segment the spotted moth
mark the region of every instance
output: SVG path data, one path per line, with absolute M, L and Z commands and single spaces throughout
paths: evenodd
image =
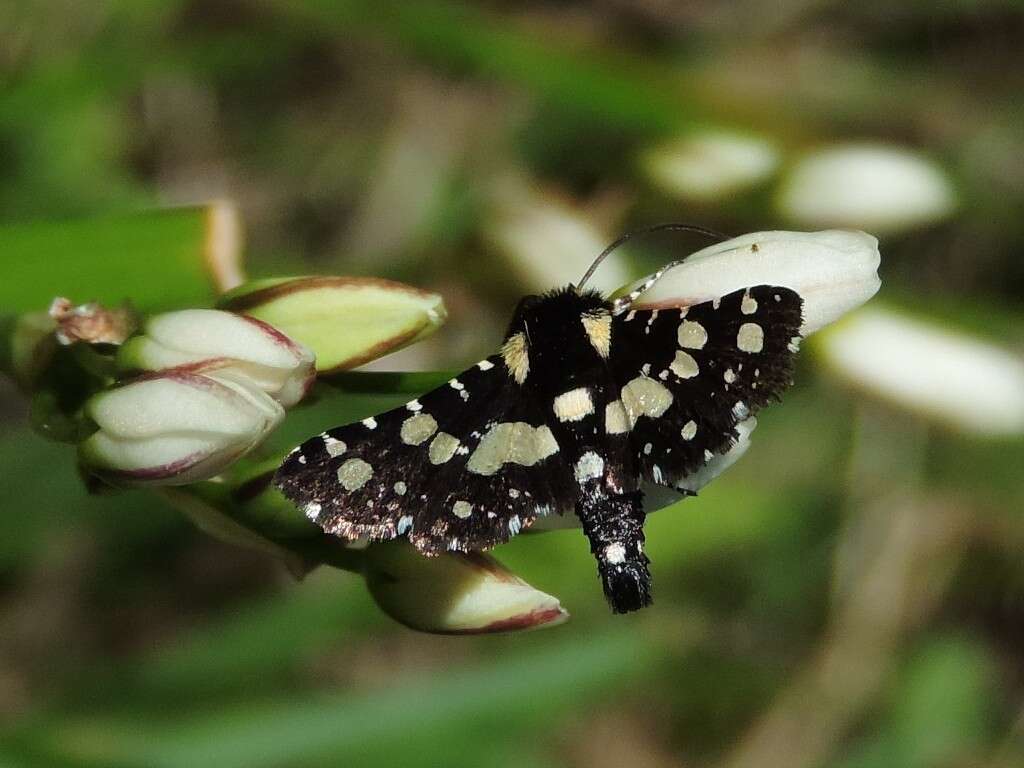
M 642 485 L 649 482 L 686 493 L 687 479 L 735 444 L 738 424 L 775 398 L 791 383 L 792 363 L 799 339 L 802 300 L 793 290 L 767 285 L 752 286 L 695 306 L 632 307 L 661 275 L 662 269 L 625 297 L 613 300 L 573 286 L 519 301 L 499 353 L 477 363 L 444 385 L 396 409 L 321 433 L 296 448 L 277 471 L 274 483 L 328 533 L 352 540 L 363 537 L 379 542 L 405 536 L 422 554 L 485 550 L 507 541 L 542 517 L 576 514 L 591 545 L 606 597 L 615 613 L 631 612 L 651 603 L 651 579 L 644 549 Z

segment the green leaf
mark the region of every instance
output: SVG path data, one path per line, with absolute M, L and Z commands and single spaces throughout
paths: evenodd
M 233 286 L 240 278 L 237 226 L 232 207 L 222 204 L 65 221 L 40 221 L 0 226 L 0 306 L 10 311 L 45 310 L 55 296 L 66 296 L 77 303 L 97 301 L 113 306 L 128 301 L 143 310 L 150 311 L 188 305 L 208 305 L 218 290 Z
M 483 742 L 499 745 L 541 729 L 575 709 L 586 708 L 600 694 L 614 690 L 652 668 L 661 656 L 643 633 L 621 629 L 583 639 L 573 635 L 538 651 L 503 654 L 498 663 L 461 670 L 445 666 L 433 675 L 413 679 L 403 685 L 355 695 L 344 693 L 308 696 L 301 699 L 254 702 L 209 712 L 195 711 L 154 722 L 135 716 L 119 721 L 99 717 L 67 722 L 51 732 L 49 748 L 73 752 L 80 744 L 97 751 L 89 756 L 166 768 L 214 764 L 222 768 L 290 765 L 331 757 L 348 765 L 370 764 L 379 765 L 471 764 L 482 756 L 468 751 Z

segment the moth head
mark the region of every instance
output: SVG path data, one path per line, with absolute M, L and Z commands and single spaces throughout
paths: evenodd
M 570 286 L 544 295 L 527 296 L 520 301 L 510 325 L 503 350 L 506 362 L 516 379 L 523 383 L 531 372 L 545 371 L 571 379 L 575 370 L 585 370 L 596 353 L 606 357 L 610 341 L 610 315 L 607 302 L 596 291 L 579 291 Z

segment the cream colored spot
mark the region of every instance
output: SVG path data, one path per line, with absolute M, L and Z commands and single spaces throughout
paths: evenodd
M 476 474 L 488 476 L 493 475 L 506 463 L 514 463 L 526 466 L 531 466 L 557 452 L 559 447 L 549 428 L 545 425 L 535 428 L 525 422 L 504 422 L 495 425 L 483 436 L 467 462 L 467 469 Z
M 407 491 L 407 484 L 401 481 L 399 481 L 394 484 L 393 489 L 396 494 L 400 496 L 404 496 Z
M 403 535 L 413 528 L 413 517 L 408 515 L 399 518 L 396 528 L 396 532 L 399 536 Z
M 688 353 L 681 350 L 677 350 L 673 361 L 669 368 L 680 378 L 685 379 L 693 378 L 699 374 L 699 367 L 697 361 Z
M 606 546 L 603 552 L 604 558 L 609 564 L 615 565 L 623 563 L 626 558 L 626 550 L 623 544 L 619 542 L 615 542 Z
M 373 475 L 373 470 L 371 465 L 362 459 L 356 458 L 348 460 L 341 465 L 337 472 L 338 479 L 345 490 L 351 492 L 357 490 L 366 484 Z
M 361 422 L 367 428 L 371 430 L 376 429 L 378 425 L 376 419 L 373 417 L 368 417 Z
M 745 323 L 741 325 L 737 335 L 737 346 L 741 351 L 749 353 L 758 353 L 762 351 L 764 342 L 764 335 L 762 327 L 755 323 Z
M 588 451 L 581 456 L 575 467 L 575 477 L 578 483 L 582 483 L 589 479 L 600 478 L 604 472 L 604 460 L 600 455 L 592 451 Z
M 460 443 L 457 438 L 445 432 L 438 432 L 430 444 L 428 453 L 429 459 L 433 464 L 438 465 L 445 463 L 453 457 Z
M 707 332 L 701 324 L 695 321 L 685 320 L 680 325 L 678 331 L 678 343 L 680 347 L 692 349 L 702 349 L 705 345 L 708 339 Z
M 594 412 L 594 406 L 589 389 L 583 387 L 566 392 L 556 397 L 553 402 L 553 412 L 560 422 L 572 422 L 580 420 Z
M 482 371 L 486 371 L 490 370 L 495 366 L 489 360 L 485 359 L 477 363 L 477 368 Z
M 620 434 L 628 432 L 631 428 L 631 426 L 627 412 L 621 400 L 615 400 L 606 404 L 605 417 L 605 430 L 607 434 Z
M 664 385 L 655 380 L 642 376 L 633 379 L 623 387 L 621 398 L 631 423 L 635 424 L 638 418 L 642 415 L 652 418 L 657 418 L 664 414 L 673 403 L 673 395 Z
M 405 405 L 408 411 L 414 412 L 418 412 L 423 408 L 419 401 L 414 399 Z
M 400 435 L 402 440 L 405 444 L 415 446 L 420 445 L 430 438 L 437 430 L 438 426 L 436 421 L 431 415 L 424 413 L 419 413 L 406 419 L 401 426 Z
M 502 348 L 501 353 L 506 366 L 517 383 L 523 384 L 528 376 L 530 366 L 528 349 L 525 335 L 519 331 L 508 338 Z
M 347 446 L 344 442 L 325 434 L 322 437 L 325 449 L 329 456 L 336 457 L 344 454 L 347 450 Z
M 461 500 L 454 503 L 453 508 L 453 514 L 460 519 L 466 519 L 471 515 L 473 507 L 470 503 Z
M 741 302 L 741 313 L 745 315 L 750 315 L 755 313 L 758 308 L 758 302 L 747 292 L 745 292 Z
M 600 356 L 606 359 L 609 355 L 610 350 L 612 327 L 612 320 L 610 314 L 606 311 L 602 310 L 591 314 L 585 314 L 580 318 L 585 331 L 591 344 Z
M 689 441 L 695 437 L 697 432 L 697 426 L 694 420 L 689 420 L 684 426 L 681 431 L 681 436 L 684 440 Z
M 724 379 L 726 383 L 730 384 L 734 383 L 737 377 L 736 374 L 732 368 L 728 368 L 724 373 Z
M 304 510 L 307 517 L 311 520 L 316 520 L 322 509 L 322 505 L 317 502 L 310 502 L 305 506 Z

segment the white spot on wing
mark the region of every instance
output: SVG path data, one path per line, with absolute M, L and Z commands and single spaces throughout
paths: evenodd
M 739 350 L 748 353 L 758 353 L 762 351 L 764 343 L 764 333 L 762 327 L 755 323 L 745 323 L 740 326 L 737 336 L 737 346 Z
M 681 431 L 681 436 L 684 440 L 689 441 L 695 437 L 697 432 L 697 426 L 694 420 L 689 420 L 684 426 Z
M 708 339 L 707 332 L 701 324 L 695 321 L 685 320 L 680 324 L 677 335 L 679 347 L 694 349 L 702 349 L 705 345 Z
M 347 445 L 342 441 L 323 433 L 322 437 L 325 449 L 329 456 L 336 457 L 344 454 L 347 450 Z
M 350 492 L 357 490 L 367 483 L 373 474 L 373 469 L 371 465 L 365 461 L 359 458 L 354 458 L 346 461 L 340 466 L 337 472 L 338 480 L 345 489 Z
M 461 519 L 466 519 L 472 514 L 473 505 L 463 500 L 459 500 L 454 503 L 452 511 L 455 516 Z
M 669 368 L 681 379 L 689 379 L 695 377 L 699 374 L 699 367 L 697 362 L 693 356 L 682 350 L 677 350 L 673 361 Z
M 754 314 L 758 308 L 758 302 L 746 291 L 743 296 L 740 308 L 742 314 L 747 315 Z
M 560 422 L 571 422 L 578 421 L 595 412 L 589 388 L 581 387 L 569 391 L 557 396 L 553 402 L 553 412 Z
M 376 429 L 378 425 L 376 419 L 373 417 L 369 417 L 361 421 L 366 428 L 372 430 Z

